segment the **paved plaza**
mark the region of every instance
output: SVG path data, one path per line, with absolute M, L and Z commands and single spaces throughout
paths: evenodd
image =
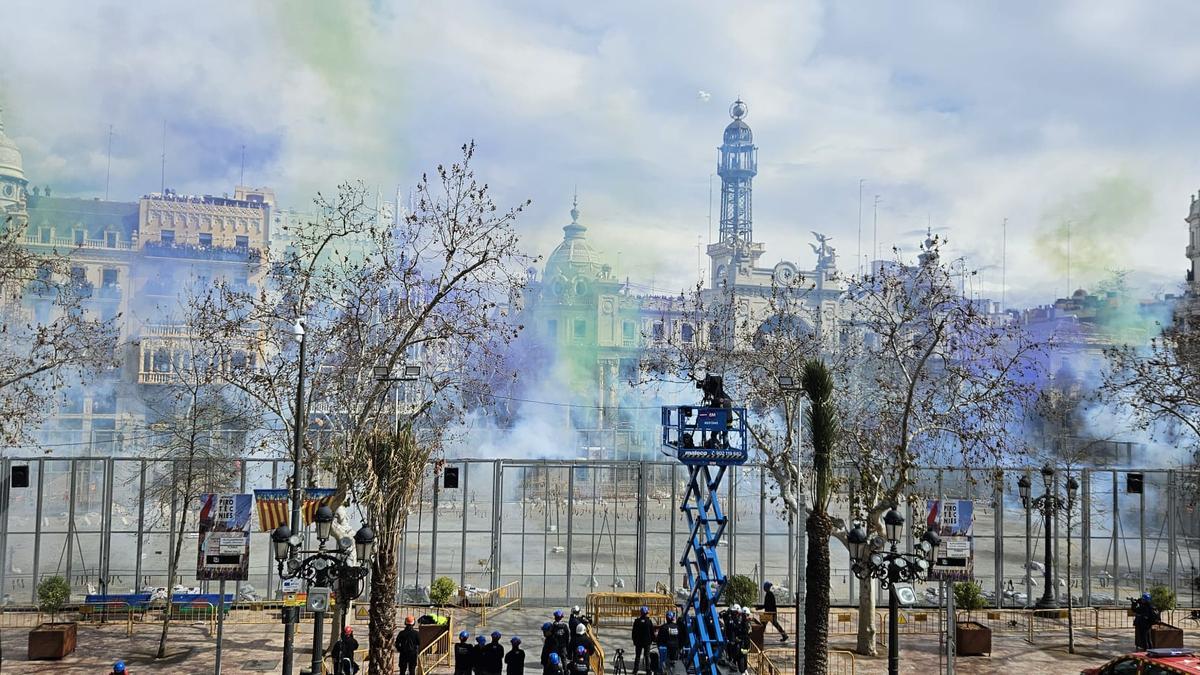
M 117 658 L 124 659 L 133 675 L 145 673 L 201 674 L 214 672 L 215 638 L 206 624 L 176 624 L 171 627 L 168 658 L 154 660 L 159 633 L 157 624 L 146 623 L 135 625 L 133 637 L 127 636 L 125 624 L 99 627 L 80 625 L 77 652 L 61 662 L 30 662 L 25 660 L 27 627 L 5 627 L 2 637 L 4 673 L 106 673 Z M 1077 673 L 1082 668 L 1099 664 L 1113 656 L 1132 649 L 1132 632 L 1101 634 L 1099 641 L 1078 631 L 1076 655 L 1067 654 L 1065 632 L 1039 633 L 1039 644 L 1031 645 L 1018 634 L 996 634 L 992 657 L 959 658 L 956 672 L 963 674 L 981 674 L 1008 671 L 1029 675 Z M 282 644 L 281 624 L 230 624 L 226 625 L 223 673 L 279 673 Z M 500 630 L 507 638 L 514 633 L 523 637 L 533 662 L 539 645 L 538 628 L 554 608 L 527 608 L 509 610 L 489 618 L 485 631 Z M 930 674 L 939 672 L 938 641 L 935 635 L 901 635 L 901 672 Z M 599 637 L 609 659 L 609 672 L 617 647 L 627 650 L 628 665 L 632 667 L 632 652 L 627 625 L 599 628 Z M 886 648 L 881 644 L 879 657 L 855 656 L 855 674 L 866 675 L 886 672 Z M 296 666 L 307 666 L 310 660 L 311 631 L 310 624 L 303 626 L 297 638 Z M 773 637 L 768 637 L 768 647 L 784 675 L 792 674 L 790 651 L 785 651 Z M 850 635 L 831 638 L 831 649 L 852 651 L 855 642 Z M 1188 646 L 1200 649 L 1200 631 L 1189 630 L 1185 639 Z M 466 617 L 455 626 L 477 632 L 476 617 Z M 354 623 L 358 635 L 366 636 L 366 623 Z M 537 675 L 537 668 L 527 668 L 528 675 Z

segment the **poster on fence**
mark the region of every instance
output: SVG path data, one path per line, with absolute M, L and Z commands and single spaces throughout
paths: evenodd
M 197 580 L 221 580 L 244 581 L 248 579 L 249 556 L 249 529 L 253 495 L 247 494 L 217 494 L 210 493 L 201 495 L 201 507 L 199 523 Z
M 966 581 L 973 578 L 973 528 L 974 512 L 972 500 L 927 500 L 926 517 L 926 526 L 941 537 L 941 542 L 933 565 L 928 576 L 928 581 Z

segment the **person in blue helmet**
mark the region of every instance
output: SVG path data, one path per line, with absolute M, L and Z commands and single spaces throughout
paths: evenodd
M 487 675 L 487 656 L 485 650 L 487 643 L 487 637 L 483 635 L 476 636 L 476 644 L 472 650 L 473 671 L 475 675 Z
M 631 638 L 635 648 L 635 658 L 633 666 L 633 675 L 637 675 L 642 659 L 645 658 L 646 673 L 652 673 L 649 654 L 655 635 L 656 627 L 654 621 L 649 615 L 649 608 L 643 605 L 639 611 L 639 617 L 634 621 L 631 633 Z
M 483 661 L 484 672 L 490 675 L 500 675 L 504 667 L 504 661 L 505 653 L 503 645 L 499 642 L 503 635 L 498 631 L 491 632 L 491 642 L 482 647 Z
M 1135 635 L 1135 646 L 1140 651 L 1154 648 L 1153 641 L 1152 626 L 1160 622 L 1161 618 L 1160 614 L 1153 604 L 1151 594 L 1143 593 L 1141 597 L 1133 601 L 1133 607 Z
M 471 675 L 474 667 L 474 648 L 468 641 L 470 636 L 469 632 L 464 630 L 459 633 L 459 641 L 454 647 L 454 671 L 455 675 Z
M 564 671 L 560 655 L 556 651 L 551 651 L 543 668 L 543 675 L 564 675 Z
M 660 670 L 665 673 L 674 673 L 675 663 L 679 657 L 683 636 L 681 628 L 676 621 L 676 613 L 668 610 L 665 622 L 659 627 L 657 637 Z
M 553 625 L 549 622 L 544 622 L 541 628 L 543 639 L 543 643 L 539 661 L 543 668 L 548 664 L 548 658 L 549 654 L 555 652 L 553 639 L 551 630 Z
M 553 649 L 559 656 L 565 667 L 570 657 L 570 651 L 572 636 L 569 624 L 563 620 L 565 614 L 560 610 L 555 610 L 554 615 L 554 620 L 551 626 L 551 640 L 553 644 Z
M 765 615 L 763 619 L 771 624 L 779 633 L 781 637 L 781 642 L 786 642 L 789 636 L 778 620 L 778 609 L 777 600 L 773 590 L 773 585 L 769 580 L 763 583 L 764 596 L 763 609 Z
M 112 670 L 112 675 L 126 675 L 127 673 L 126 665 L 123 660 L 119 660 L 114 663 Z
M 569 670 L 567 675 L 587 675 L 591 672 L 589 654 L 585 645 L 579 645 L 575 647 Z
M 511 645 L 510 651 L 505 655 L 504 660 L 506 667 L 505 675 L 523 675 L 525 657 L 525 653 L 521 648 L 521 638 L 518 636 L 513 636 L 510 641 Z

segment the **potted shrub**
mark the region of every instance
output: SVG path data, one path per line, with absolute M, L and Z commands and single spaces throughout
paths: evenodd
M 956 652 L 962 656 L 975 656 L 992 653 L 992 633 L 988 626 L 972 620 L 972 612 L 985 608 L 987 603 L 978 585 L 973 582 L 957 582 L 953 587 L 956 610 L 966 611 L 967 621 L 956 621 L 955 630 Z
M 28 659 L 60 659 L 73 652 L 76 646 L 76 622 L 57 622 L 57 616 L 69 599 L 70 595 L 70 586 L 62 576 L 52 576 L 44 579 L 37 586 L 38 607 L 41 612 L 50 614 L 52 620 L 48 623 L 42 622 L 29 633 L 28 644 Z
M 1151 646 L 1158 648 L 1183 648 L 1183 629 L 1160 621 L 1151 627 Z M 1151 603 L 1160 614 L 1175 608 L 1176 604 L 1176 596 L 1173 590 L 1163 585 L 1158 585 L 1150 588 Z
M 422 651 L 430 644 L 436 641 L 452 628 L 450 624 L 445 608 L 458 591 L 458 584 L 451 578 L 444 576 L 439 576 L 433 581 L 429 589 L 429 596 L 431 603 L 438 607 L 438 612 L 434 623 L 423 623 L 419 621 L 418 629 Z

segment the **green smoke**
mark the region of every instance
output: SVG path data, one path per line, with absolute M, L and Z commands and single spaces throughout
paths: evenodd
M 1150 216 L 1151 190 L 1143 183 L 1123 174 L 1101 179 L 1090 188 L 1065 196 L 1042 212 L 1035 245 L 1039 256 L 1065 282 L 1069 272 L 1072 288 L 1083 288 L 1111 275 L 1127 257 L 1130 233 L 1143 230 Z

